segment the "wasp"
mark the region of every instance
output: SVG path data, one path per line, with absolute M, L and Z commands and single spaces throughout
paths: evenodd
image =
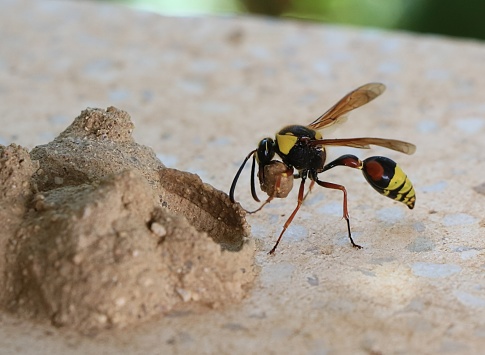
M 341 146 L 365 149 L 369 149 L 372 144 L 407 154 L 413 154 L 417 147 L 410 143 L 398 140 L 366 137 L 360 138 L 324 139 L 320 131 L 345 122 L 349 112 L 366 104 L 382 94 L 385 90 L 385 85 L 380 83 L 368 83 L 352 91 L 346 95 L 327 111 L 308 125 L 288 125 L 276 133 L 275 139 L 268 137 L 262 139 L 256 148 L 247 155 L 236 174 L 230 188 L 230 200 L 235 203 L 234 192 L 239 177 L 248 160 L 252 157 L 251 178 L 250 183 L 252 196 L 255 201 L 260 202 L 256 192 L 255 181 L 255 167 L 258 163 L 258 177 L 261 189 L 268 194 L 267 200 L 256 210 L 249 213 L 258 212 L 274 198 L 286 198 L 293 185 L 293 179 L 301 179 L 296 207 L 287 220 L 274 246 L 268 254 L 274 254 L 279 242 L 300 208 L 304 200 L 315 184 L 325 188 L 340 190 L 343 194 L 343 217 L 346 221 L 348 236 L 353 247 L 360 249 L 361 245 L 355 244 L 352 238 L 347 201 L 347 191 L 344 186 L 319 179 L 319 174 L 338 166 L 343 166 L 361 170 L 368 183 L 379 193 L 392 199 L 403 203 L 412 210 L 416 200 L 415 190 L 412 183 L 400 167 L 391 159 L 381 156 L 376 156 L 361 160 L 352 154 L 346 154 L 326 164 L 326 146 Z M 307 177 L 311 182 L 307 194 L 304 193 Z M 274 160 L 275 156 L 279 156 L 282 161 Z

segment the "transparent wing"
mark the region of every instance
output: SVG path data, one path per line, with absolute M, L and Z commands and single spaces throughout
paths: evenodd
M 313 129 L 317 130 L 325 128 L 336 124 L 340 124 L 346 121 L 346 114 L 355 109 L 362 106 L 371 101 L 380 95 L 385 91 L 385 85 L 380 83 L 368 83 L 356 89 L 349 93 L 322 115 L 307 126 Z
M 375 145 L 383 147 L 390 149 L 410 155 L 414 153 L 416 149 L 415 145 L 410 143 L 398 140 L 391 139 L 373 138 L 368 137 L 364 138 L 355 138 L 333 139 L 328 139 L 314 140 L 310 141 L 310 145 L 335 146 L 345 146 L 349 147 L 365 149 L 369 149 L 371 145 Z

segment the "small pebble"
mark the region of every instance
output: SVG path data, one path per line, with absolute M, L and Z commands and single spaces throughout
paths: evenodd
M 176 288 L 176 292 L 177 292 L 184 302 L 186 302 L 190 301 L 192 297 L 191 296 L 191 292 L 182 288 Z
M 156 222 L 153 222 L 150 227 L 151 231 L 155 234 L 160 237 L 164 237 L 167 233 L 166 228 L 162 225 Z

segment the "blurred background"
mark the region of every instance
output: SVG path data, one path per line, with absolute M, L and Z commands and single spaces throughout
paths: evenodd
M 210 14 L 216 15 L 239 14 L 257 14 L 266 16 L 288 18 L 326 23 L 394 29 L 459 37 L 485 39 L 485 0 L 467 0 L 463 1 L 451 0 L 97 0 L 115 3 L 120 3 L 137 8 L 157 12 L 164 15 L 184 16 Z

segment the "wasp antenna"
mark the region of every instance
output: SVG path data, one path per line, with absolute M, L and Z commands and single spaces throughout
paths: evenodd
M 256 151 L 256 149 L 252 151 L 247 155 L 242 164 L 237 172 L 231 185 L 229 197 L 230 197 L 230 201 L 233 203 L 235 203 L 234 194 L 235 188 L 240 175 L 245 165 L 248 160 Z M 253 161 L 254 163 L 254 159 L 253 157 Z
M 255 155 L 253 155 L 253 158 L 251 170 L 251 192 L 252 196 L 255 201 L 260 202 L 260 201 L 256 193 L 255 184 L 255 177 L 254 179 L 255 173 Z

